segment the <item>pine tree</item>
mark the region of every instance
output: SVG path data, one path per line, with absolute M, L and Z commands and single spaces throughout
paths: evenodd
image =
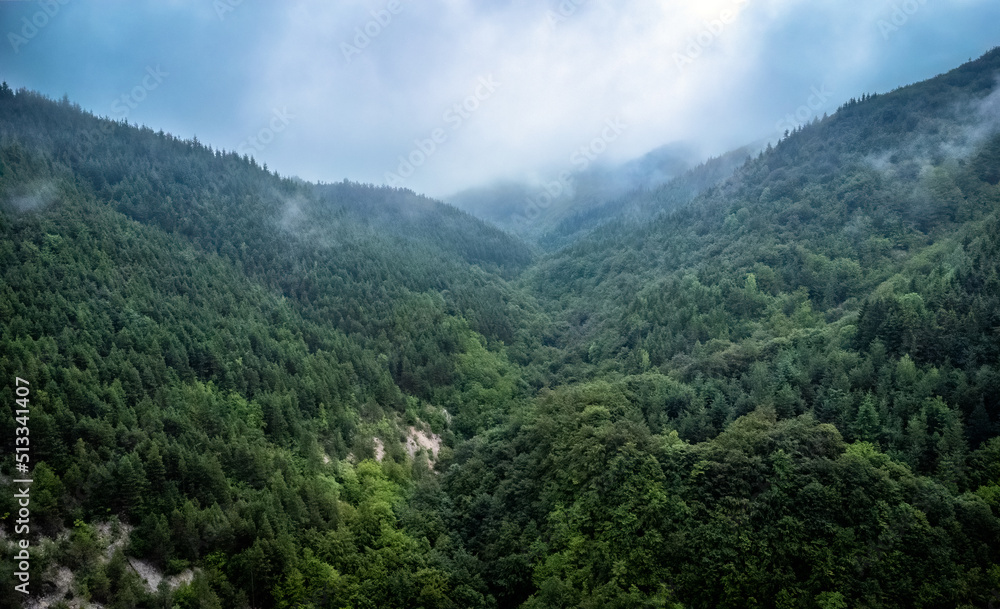
M 867 393 L 863 399 L 856 416 L 852 427 L 853 433 L 857 439 L 870 442 L 878 446 L 881 435 L 881 427 L 880 420 L 874 397 L 871 393 Z

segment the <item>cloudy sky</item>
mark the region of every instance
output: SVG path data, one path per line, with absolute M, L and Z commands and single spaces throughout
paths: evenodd
M 696 142 L 703 155 L 717 154 L 828 111 L 861 92 L 882 92 L 944 72 L 1000 44 L 1000 3 L 995 0 L 441 0 L 157 0 L 0 0 L 0 76 L 15 88 L 26 87 L 56 98 L 66 96 L 95 113 L 147 125 L 229 150 L 245 151 L 282 173 L 310 180 L 385 183 L 390 177 L 419 192 L 440 196 L 497 179 L 524 179 L 572 168 L 573 153 L 598 141 L 601 162 L 625 161 L 671 141 Z

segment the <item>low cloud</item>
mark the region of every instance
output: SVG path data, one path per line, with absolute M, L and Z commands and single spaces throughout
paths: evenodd
M 130 89 L 145 66 L 170 66 L 170 83 L 132 111 L 128 119 L 233 150 L 259 134 L 278 107 L 296 116 L 270 144 L 250 147 L 257 160 L 286 175 L 331 182 L 347 179 L 382 184 L 409 154 L 424 162 L 402 185 L 438 197 L 466 188 L 505 179 L 541 180 L 572 167 L 572 154 L 611 116 L 631 126 L 602 156 L 601 162 L 619 163 L 671 142 L 695 142 L 698 156 L 715 155 L 762 137 L 778 137 L 775 125 L 807 109 L 819 114 L 865 92 L 881 92 L 938 74 L 995 46 L 1000 5 L 992 0 L 881 0 L 861 4 L 830 0 L 701 0 L 697 2 L 649 2 L 645 0 L 434 0 L 347 0 L 335 3 L 307 0 L 268 4 L 228 0 L 221 19 L 210 1 L 176 0 L 167 4 L 138 2 L 125 14 L 112 5 L 73 4 L 21 53 L 0 58 L 13 85 L 33 87 L 56 98 L 63 94 L 102 114 L 107 101 Z M 425 159 L 412 152 L 443 124 L 442 117 L 490 75 L 502 85 Z M 0 3 L 0 30 L 13 29 L 33 3 Z M 829 92 L 829 98 L 817 103 L 815 91 Z
M 265 74 L 281 83 L 282 94 L 313 102 L 302 110 L 306 123 L 320 125 L 307 138 L 309 148 L 321 145 L 321 140 L 338 141 L 361 154 L 346 175 L 375 182 L 440 121 L 440 114 L 464 96 L 480 74 L 493 73 L 505 86 L 406 185 L 437 196 L 503 178 L 527 180 L 557 173 L 569 164 L 579 141 L 613 115 L 634 126 L 606 155 L 607 162 L 621 162 L 672 141 L 698 142 L 701 156 L 719 153 L 773 133 L 775 123 L 808 103 L 817 89 L 833 92 L 823 107 L 832 112 L 839 103 L 868 89 L 883 70 L 884 89 L 903 84 L 884 63 L 907 43 L 906 32 L 941 16 L 929 6 L 909 17 L 893 40 L 885 41 L 877 24 L 893 15 L 891 3 L 846 6 L 834 1 L 758 0 L 714 0 L 695 3 L 651 3 L 638 1 L 568 0 L 544 3 L 451 1 L 419 5 L 403 0 L 383 30 L 370 25 L 383 3 L 357 2 L 320 9 L 313 2 L 299 1 L 278 37 L 277 51 L 269 54 Z M 338 44 L 367 27 L 378 35 L 351 62 L 343 61 Z M 317 53 L 328 53 L 328 66 L 316 72 L 292 69 L 316 60 Z M 327 169 L 319 159 L 302 168 L 307 176 L 317 176 Z M 962 2 L 965 11 L 977 3 Z
M 59 193 L 57 185 L 54 182 L 48 181 L 34 183 L 23 191 L 11 195 L 9 199 L 11 206 L 15 209 L 22 212 L 27 211 L 31 211 L 43 208 L 49 205 L 57 200 Z

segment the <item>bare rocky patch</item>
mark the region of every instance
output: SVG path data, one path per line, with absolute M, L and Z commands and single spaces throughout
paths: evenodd
M 425 451 L 429 452 L 428 459 L 432 464 L 436 459 L 440 450 L 441 444 L 441 437 L 431 432 L 420 430 L 413 426 L 410 426 L 407 431 L 406 444 L 406 449 L 411 458 L 415 458 L 420 452 Z
M 63 601 L 70 609 L 103 609 L 103 604 L 93 601 L 88 601 L 75 596 L 75 574 L 71 569 L 61 565 L 53 565 L 39 579 L 42 589 L 49 591 L 41 596 L 25 599 L 24 609 L 45 609 Z M 167 576 L 153 564 L 137 558 L 126 556 L 126 561 L 129 566 L 143 581 L 149 592 L 155 592 L 164 580 L 172 590 L 193 581 L 195 573 L 191 568 L 175 575 Z M 98 541 L 104 549 L 98 560 L 106 564 L 120 548 L 124 552 L 134 526 L 117 522 L 105 522 L 92 525 Z M 63 530 L 50 543 L 64 542 L 69 536 L 69 530 Z
M 194 578 L 194 571 L 191 569 L 187 569 L 178 574 L 171 576 L 165 576 L 163 572 L 151 563 L 144 560 L 133 558 L 128 558 L 128 562 L 133 569 L 143 580 L 149 591 L 154 592 L 157 590 L 161 582 L 166 581 L 170 589 L 173 590 L 182 585 L 189 584 Z

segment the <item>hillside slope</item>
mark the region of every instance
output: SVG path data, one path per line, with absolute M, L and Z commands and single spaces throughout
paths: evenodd
M 17 376 L 31 382 L 30 434 L 35 478 L 32 535 L 53 539 L 36 552 L 35 591 L 43 591 L 60 580 L 56 564 L 73 569 L 72 598 L 104 603 L 220 603 L 224 606 L 272 606 L 281 598 L 282 582 L 296 573 L 337 568 L 341 593 L 389 606 L 397 599 L 415 599 L 425 580 L 453 579 L 446 554 L 430 555 L 384 506 L 399 505 L 435 454 L 410 457 L 406 438 L 440 436 L 444 449 L 486 427 L 529 390 L 525 380 L 512 378 L 504 341 L 527 353 L 543 321 L 531 299 L 506 284 L 531 258 L 518 242 L 462 212 L 402 191 L 351 184 L 316 186 L 280 178 L 249 160 L 190 141 L 93 117 L 76 107 L 0 87 L 0 283 L 2 395 L 12 405 Z M 132 532 L 129 553 L 168 575 L 196 565 L 195 581 L 176 591 L 146 590 L 119 553 L 101 562 L 101 528 L 111 515 Z M 337 547 L 382 548 L 378 553 L 318 563 L 319 532 L 357 539 Z M 13 595 L 13 564 L 3 562 L 0 606 L 22 606 Z M 2 421 L 5 472 L 12 471 L 16 421 Z M 1 508 L 7 533 L 13 535 L 14 500 L 6 493 Z M 386 556 L 399 563 L 382 577 L 373 573 Z M 470 572 L 467 595 L 486 589 Z M 386 470 L 371 461 L 383 450 Z M 403 568 L 418 579 L 400 579 Z
M 998 100 L 999 49 L 945 75 L 883 95 L 862 95 L 825 120 L 802 128 L 681 209 L 642 226 L 626 220 L 606 223 L 575 243 L 542 258 L 521 277 L 524 288 L 537 295 L 555 320 L 563 360 L 552 365 L 568 384 L 543 395 L 506 427 L 463 452 L 449 488 L 468 508 L 457 522 L 468 545 L 497 569 L 497 598 L 534 607 L 580 606 L 823 607 L 983 606 L 991 599 L 999 577 L 997 547 L 1000 354 L 997 331 L 1000 212 Z M 942 513 L 927 497 L 954 497 Z M 952 527 L 964 537 L 946 540 L 938 526 Z M 532 578 L 517 577 L 511 563 L 532 569 Z M 932 567 L 927 557 L 940 550 L 942 562 Z M 890 495 L 881 495 L 877 485 L 890 480 Z M 983 518 L 959 516 L 968 507 Z M 944 524 L 952 515 L 967 524 Z
M 572 244 L 537 258 L 525 244 L 466 214 L 406 191 L 347 183 L 312 185 L 274 175 L 248 158 L 88 114 L 70 104 L 0 86 L 0 316 L 0 397 L 14 405 L 14 378 L 29 380 L 34 601 L 56 607 L 94 603 L 117 607 L 432 607 L 963 608 L 987 606 L 1000 587 L 1000 173 L 1000 133 L 997 129 L 1000 49 L 938 78 L 882 95 L 862 97 L 742 164 L 728 180 L 710 165 L 681 182 L 628 196 L 621 204 L 656 216 L 646 224 L 629 217 L 600 219 L 591 231 L 566 228 Z M 0 607 L 18 607 L 12 562 L 0 562 Z M 12 472 L 16 419 L 0 419 L 3 473 Z M 15 499 L 4 492 L 2 552 L 13 554 Z M 142 580 L 142 572 L 179 576 L 158 587 Z

